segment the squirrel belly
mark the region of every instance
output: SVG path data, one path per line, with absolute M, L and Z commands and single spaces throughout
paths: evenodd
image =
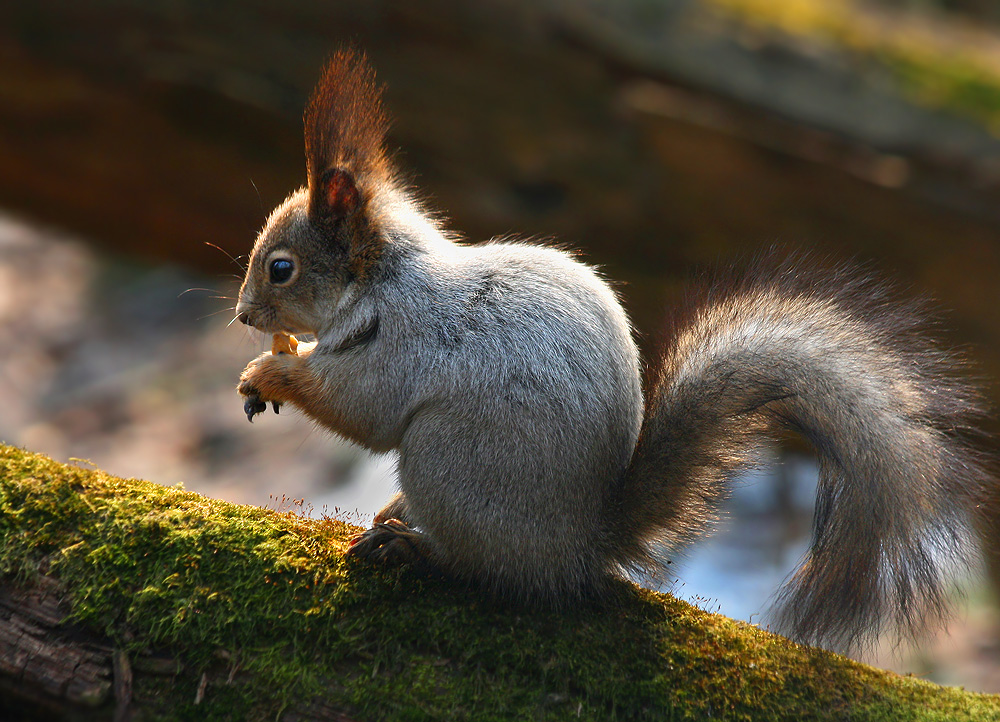
M 946 613 L 950 573 L 972 557 L 971 527 L 986 489 L 994 485 L 967 434 L 982 411 L 978 394 L 955 379 L 960 361 L 926 336 L 920 305 L 897 301 L 887 287 L 843 267 L 821 272 L 810 259 L 761 261 L 709 290 L 676 315 L 644 400 L 640 361 L 629 320 L 612 290 L 595 271 L 559 250 L 521 242 L 460 243 L 420 206 L 397 178 L 384 147 L 386 123 L 373 73 L 362 56 L 341 51 L 328 65 L 305 113 L 307 184 L 274 211 L 255 243 L 236 309 L 240 320 L 270 334 L 313 333 L 317 340 L 294 353 L 264 354 L 245 368 L 239 386 L 249 417 L 269 404 L 289 403 L 326 427 L 376 451 L 398 450 L 400 493 L 348 553 L 377 560 L 425 558 L 445 571 L 509 597 L 563 604 L 600 590 L 608 579 L 634 569 L 656 570 L 662 549 L 675 550 L 705 532 L 736 471 L 753 463 L 757 448 L 780 428 L 796 431 L 816 448 L 821 470 L 812 544 L 806 559 L 781 593 L 778 621 L 795 639 L 843 648 L 865 643 L 889 628 L 914 635 Z

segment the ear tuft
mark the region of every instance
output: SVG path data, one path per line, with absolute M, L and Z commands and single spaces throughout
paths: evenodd
M 304 118 L 310 216 L 317 221 L 335 220 L 354 211 L 370 197 L 373 190 L 393 177 L 384 148 L 387 121 L 382 107 L 380 86 L 376 82 L 374 72 L 363 53 L 348 49 L 343 49 L 334 54 L 325 68 L 305 111 Z
M 333 168 L 324 172 L 318 183 L 318 187 L 310 195 L 309 215 L 315 221 L 321 223 L 339 220 L 351 214 L 358 208 L 361 198 L 353 175 L 348 171 L 341 168 Z

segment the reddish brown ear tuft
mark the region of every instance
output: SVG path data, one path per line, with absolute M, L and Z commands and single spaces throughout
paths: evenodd
M 316 221 L 331 221 L 340 219 L 354 212 L 360 204 L 360 194 L 352 174 L 344 169 L 335 168 L 326 171 L 321 177 L 319 185 L 319 192 L 311 197 L 310 214 Z
M 325 68 L 304 113 L 305 144 L 311 217 L 320 223 L 341 218 L 358 208 L 373 189 L 389 181 L 392 174 L 383 145 L 387 124 L 381 101 L 381 88 L 376 82 L 374 72 L 364 55 L 348 49 L 336 52 Z
M 344 245 L 350 269 L 358 279 L 366 276 L 379 261 L 386 239 L 377 229 L 378 215 L 369 212 L 368 206 L 395 177 L 384 146 L 387 123 L 381 100 L 382 91 L 375 78 L 374 71 L 363 54 L 347 49 L 336 52 L 325 68 L 304 113 L 305 146 L 308 182 L 308 213 L 310 221 L 331 240 Z

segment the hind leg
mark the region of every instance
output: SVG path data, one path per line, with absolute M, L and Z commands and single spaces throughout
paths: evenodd
M 406 501 L 402 492 L 398 492 L 374 517 L 375 524 L 387 521 L 391 519 L 397 519 L 408 524 L 410 523 Z
M 430 549 L 425 535 L 414 530 L 398 519 L 391 518 L 382 522 L 377 522 L 368 530 L 353 538 L 347 551 L 347 556 L 364 559 L 379 563 L 400 564 L 411 564 L 429 558 Z

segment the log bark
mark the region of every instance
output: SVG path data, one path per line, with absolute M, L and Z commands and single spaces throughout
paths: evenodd
M 29 586 L 7 585 L 0 589 L 0 682 L 7 698 L 17 700 L 22 709 L 44 711 L 48 717 L 74 718 L 104 710 L 117 701 L 115 719 L 126 719 L 130 683 L 115 675 L 115 651 L 108 641 L 74 625 L 64 623 L 68 613 L 58 581 L 50 577 L 41 577 Z
M 135 688 L 161 688 L 184 673 L 184 665 L 178 658 L 161 654 L 145 653 L 133 659 L 110 639 L 67 620 L 70 614 L 65 591 L 57 578 L 43 575 L 27 584 L 6 584 L 0 591 L 0 706 L 4 711 L 3 720 L 64 720 L 68 722 L 156 720 L 164 700 L 134 695 Z M 281 718 L 287 722 L 354 722 L 354 717 L 320 700 L 314 700 L 286 712 Z M 237 677 L 238 666 L 201 673 L 194 701 L 195 707 L 203 701 L 208 683 L 245 684 L 250 680 Z

